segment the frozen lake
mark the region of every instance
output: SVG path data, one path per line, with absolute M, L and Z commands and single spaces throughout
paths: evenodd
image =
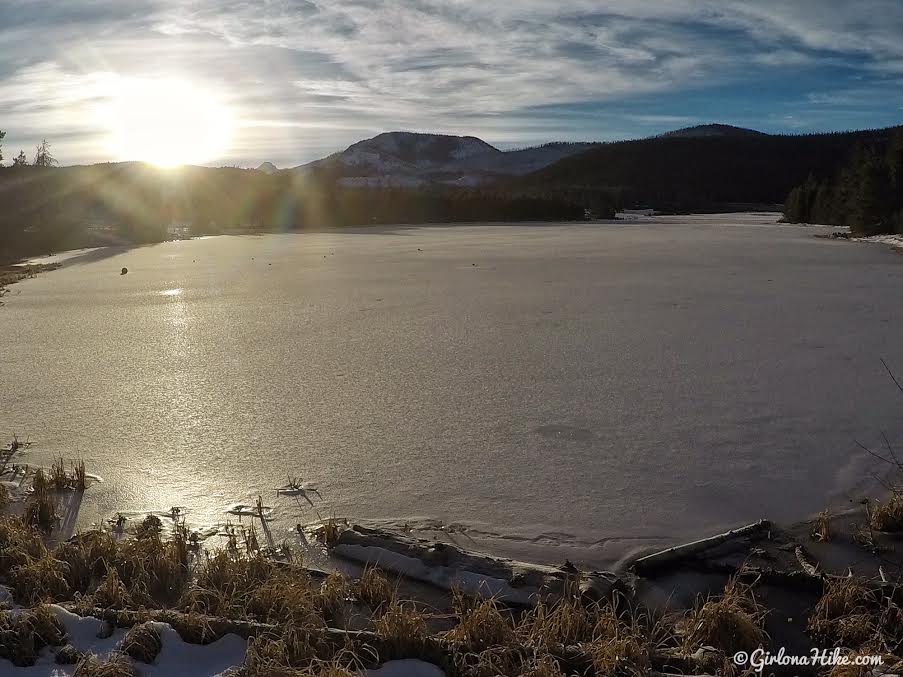
M 35 443 L 22 459 L 39 464 L 58 454 L 80 457 L 106 481 L 87 492 L 80 519 L 84 526 L 123 510 L 187 506 L 192 525 L 225 522 L 228 505 L 263 498 L 274 510 L 276 539 L 291 538 L 293 525 L 334 514 L 431 532 L 440 523 L 453 525 L 451 537 L 462 545 L 539 561 L 608 565 L 631 552 L 710 533 L 763 517 L 791 521 L 862 495 L 882 469 L 853 443 L 879 444 L 881 430 L 903 442 L 903 401 L 878 358 L 903 375 L 903 258 L 884 246 L 814 238 L 819 229 L 774 225 L 775 214 L 651 218 L 616 224 L 407 227 L 324 233 L 209 238 L 74 256 L 60 269 L 13 286 L 0 315 L 0 437 L 28 437 Z M 291 474 L 318 483 L 324 500 L 314 509 L 273 493 Z

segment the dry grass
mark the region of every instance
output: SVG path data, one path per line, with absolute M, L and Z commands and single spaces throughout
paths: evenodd
M 357 583 L 357 596 L 360 601 L 367 605 L 376 613 L 393 603 L 396 598 L 396 587 L 390 584 L 380 570 L 372 565 L 367 565 Z
M 453 667 L 450 673 L 469 677 L 495 677 L 511 675 L 519 675 L 523 672 L 525 663 L 529 663 L 529 658 L 523 649 L 514 645 L 490 647 L 479 652 L 463 652 L 455 650 L 452 656 Z
M 851 578 L 826 582 L 824 591 L 810 616 L 807 630 L 814 639 L 850 648 L 856 647 L 871 639 L 874 633 L 873 611 L 879 603 L 876 594 L 857 579 Z
M 141 539 L 145 538 L 160 537 L 163 527 L 161 519 L 154 515 L 149 515 L 135 528 L 135 537 Z
M 518 627 L 518 638 L 528 646 L 535 647 L 558 644 L 563 645 L 573 645 L 593 640 L 595 627 L 600 620 L 601 610 L 598 606 L 587 607 L 582 603 L 577 585 L 569 586 L 558 602 L 550 605 L 542 601 L 524 614 Z
M 459 611 L 459 620 L 457 625 L 446 633 L 447 639 L 457 643 L 465 650 L 471 652 L 480 651 L 495 646 L 506 646 L 513 643 L 515 639 L 515 630 L 510 614 L 502 612 L 497 602 L 493 598 L 483 601 L 475 607 Z
M 244 663 L 239 672 L 243 677 L 272 677 L 319 674 L 319 666 L 335 657 L 335 649 L 297 627 L 287 626 L 281 636 L 263 635 L 252 638 L 249 642 Z
M 94 591 L 92 600 L 95 606 L 106 609 L 127 609 L 135 606 L 134 601 L 119 576 L 115 568 L 108 568 L 107 573 L 103 580 Z
M 248 615 L 264 622 L 285 623 L 318 627 L 324 627 L 325 623 L 317 598 L 317 590 L 308 576 L 302 572 L 292 571 L 272 578 L 250 593 L 245 609 Z
M 334 547 L 338 542 L 339 537 L 346 526 L 348 522 L 341 521 L 334 517 L 330 517 L 321 524 L 314 532 L 316 539 L 321 543 L 329 547 Z
M 565 677 L 558 662 L 553 656 L 547 654 L 543 654 L 528 662 L 523 667 L 522 677 Z
M 728 582 L 722 595 L 716 598 L 698 602 L 695 608 L 688 613 L 685 625 L 684 647 L 688 654 L 702 646 L 711 646 L 724 652 L 729 655 L 741 650 L 749 652 L 764 645 L 767 639 L 764 629 L 765 610 L 759 605 L 753 594 L 751 585 L 744 584 L 737 578 L 732 578 Z
M 205 645 L 213 642 L 220 638 L 209 624 L 207 617 L 197 613 L 192 612 L 185 614 L 166 614 L 165 620 L 178 634 L 183 641 L 192 644 Z
M 83 492 L 87 489 L 87 475 L 84 461 L 80 459 L 73 466 L 72 477 L 73 487 L 76 491 Z
M 832 537 L 830 522 L 831 516 L 828 510 L 824 510 L 818 514 L 812 524 L 811 537 L 820 542 L 830 542 Z
M 52 462 L 47 478 L 50 485 L 53 489 L 60 491 L 70 488 L 70 479 L 65 469 L 65 464 L 63 458 L 59 457 Z
M 24 563 L 15 567 L 10 571 L 9 578 L 13 586 L 17 601 L 29 607 L 42 602 L 58 601 L 67 599 L 71 591 L 67 578 L 68 570 L 68 565 L 46 552 L 37 557 L 27 557 Z
M 645 613 L 630 607 L 619 609 L 616 603 L 612 603 L 600 609 L 588 650 L 596 674 L 616 674 L 635 675 L 646 674 L 651 670 L 653 656 L 666 637 L 670 638 L 672 632 L 661 622 L 653 619 Z
M 93 655 L 88 655 L 79 660 L 74 669 L 73 677 L 140 677 L 140 673 L 125 655 L 117 652 L 112 652 L 105 660 Z
M 318 598 L 320 610 L 326 620 L 334 627 L 346 627 L 350 616 L 349 607 L 353 600 L 353 594 L 351 582 L 345 576 L 338 572 L 331 572 L 321 584 Z
M 72 590 L 86 591 L 97 585 L 100 579 L 105 576 L 108 568 L 116 562 L 118 551 L 118 546 L 116 542 L 108 533 L 100 531 L 91 531 L 78 535 L 57 547 L 55 551 L 56 557 L 68 564 L 67 579 Z
M 64 628 L 47 606 L 43 605 L 20 612 L 0 611 L 0 658 L 5 658 L 17 666 L 23 667 L 33 665 L 37 659 L 39 650 L 46 646 L 55 646 L 61 644 L 65 634 Z
M 892 597 L 882 595 L 880 591 L 871 588 L 859 579 L 849 578 L 827 581 L 824 592 L 809 618 L 808 631 L 813 638 L 832 646 L 839 646 L 854 650 L 869 650 L 873 654 L 880 651 L 899 652 L 903 647 L 903 611 Z
M 5 508 L 9 503 L 10 498 L 8 489 L 5 484 L 0 484 L 0 509 Z
M 11 578 L 13 570 L 47 554 L 47 549 L 39 532 L 34 528 L 28 525 L 20 518 L 8 515 L 0 515 L 0 543 L 4 547 L 0 547 L 0 577 L 7 579 Z
M 120 650 L 134 660 L 149 664 L 155 660 L 162 648 L 162 639 L 159 631 L 154 623 L 146 622 L 134 626 L 127 632 L 121 643 Z
M 869 524 L 873 530 L 885 532 L 898 532 L 903 531 L 903 492 L 898 491 L 894 491 L 888 499 L 883 502 L 875 501 L 869 504 Z
M 409 657 L 422 655 L 429 632 L 426 616 L 410 603 L 405 604 L 393 600 L 386 608 L 381 616 L 374 621 L 374 627 L 377 634 L 388 642 L 392 649 L 392 658 Z
M 49 531 L 58 523 L 58 516 L 56 511 L 57 501 L 51 490 L 52 485 L 45 475 L 42 469 L 37 469 L 32 479 L 32 493 L 26 505 L 25 514 L 26 522 L 40 528 L 45 531 Z
M 55 654 L 55 663 L 62 665 L 72 665 L 76 664 L 86 656 L 86 653 L 79 650 L 71 644 L 66 644 L 59 649 Z
M 187 530 L 178 524 L 172 536 L 164 536 L 159 519 L 148 518 L 137 528 L 135 538 L 119 541 L 102 532 L 85 532 L 51 550 L 44 543 L 39 529 L 16 517 L 0 516 L 0 581 L 11 584 L 20 604 L 75 600 L 80 608 L 134 609 L 141 606 L 185 611 L 162 614 L 186 642 L 204 644 L 219 638 L 210 625 L 209 616 L 276 624 L 282 631 L 253 638 L 240 674 L 252 676 L 344 675 L 356 671 L 353 656 L 376 659 L 358 637 L 342 651 L 321 632 L 326 627 L 360 627 L 356 612 L 369 610 L 369 621 L 379 638 L 380 659 L 416 657 L 440 663 L 438 651 L 453 673 L 475 677 L 503 675 L 558 677 L 567 672 L 606 675 L 637 675 L 649 672 L 665 652 L 677 648 L 684 656 L 708 645 L 729 656 L 739 650 L 752 651 L 768 641 L 763 628 L 765 612 L 753 595 L 753 587 L 732 578 L 718 597 L 701 600 L 684 616 L 678 632 L 618 599 L 606 605 L 587 604 L 574 582 L 555 603 L 543 602 L 517 615 L 496 601 L 467 596 L 459 590 L 451 594 L 457 624 L 442 634 L 430 629 L 430 622 L 444 622 L 444 616 L 431 616 L 413 604 L 399 601 L 396 589 L 376 567 L 366 567 L 358 581 L 333 572 L 321 582 L 296 565 L 277 562 L 252 549 L 238 547 L 203 557 L 189 553 Z M 826 645 L 891 652 L 903 645 L 903 612 L 893 600 L 852 577 L 829 582 L 808 623 L 812 638 Z M 34 659 L 40 646 L 62 642 L 55 618 L 45 606 L 31 612 L 29 625 L 1 617 L 2 655 L 24 664 Z M 159 649 L 159 634 L 151 623 L 130 630 L 120 649 L 137 660 L 152 661 Z M 121 656 L 105 662 L 89 656 L 80 658 L 75 675 L 125 675 Z M 66 661 L 79 658 L 71 652 L 62 652 Z

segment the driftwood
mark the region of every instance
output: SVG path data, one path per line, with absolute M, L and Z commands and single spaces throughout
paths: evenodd
M 581 574 L 571 564 L 560 567 L 540 565 L 493 557 L 481 553 L 468 551 L 452 544 L 421 539 L 355 525 L 341 533 L 330 551 L 337 556 L 366 565 L 370 564 L 401 576 L 448 590 L 456 586 L 470 594 L 491 597 L 511 605 L 531 606 L 541 599 L 556 598 L 563 594 L 571 583 L 581 579 L 583 585 L 581 592 L 589 599 L 599 601 L 610 597 L 616 592 L 627 592 L 628 584 L 612 572 L 585 572 Z
M 756 534 L 767 530 L 771 526 L 768 520 L 762 519 L 758 521 L 721 534 L 665 549 L 638 559 L 632 565 L 636 573 L 640 575 L 649 575 L 664 567 L 696 556 L 708 550 L 733 539 Z
M 794 549 L 795 555 L 803 571 L 808 575 L 814 577 L 820 576 L 817 565 L 811 561 L 801 545 L 797 545 Z

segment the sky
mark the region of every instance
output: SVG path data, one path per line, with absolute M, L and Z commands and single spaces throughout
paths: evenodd
M 707 122 L 722 122 L 781 134 L 887 126 L 903 123 L 903 0 L 605 0 L 163 0 L 0 0 L 0 128 L 7 133 L 2 146 L 5 165 L 23 148 L 30 159 L 36 144 L 46 137 L 61 165 L 143 158 L 160 144 L 192 145 L 213 126 L 223 134 L 197 142 L 196 163 L 253 167 L 266 160 L 285 168 L 313 160 L 383 131 L 402 130 L 474 135 L 505 149 L 556 140 L 611 140 L 640 137 Z M 209 111 L 217 111 L 217 124 L 208 124 Z M 123 135 L 141 142 L 124 144 Z

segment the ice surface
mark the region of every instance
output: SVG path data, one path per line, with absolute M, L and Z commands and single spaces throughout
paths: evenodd
M 776 225 L 777 214 L 646 217 L 610 223 L 378 228 L 255 237 L 218 237 L 160 244 L 76 262 L 17 284 L 0 321 L 0 382 L 18 384 L 0 391 L 0 442 L 29 438 L 28 463 L 46 466 L 55 455 L 78 456 L 107 481 L 91 487 L 80 506 L 80 527 L 112 517 L 116 511 L 187 506 L 192 524 L 218 524 L 233 501 L 253 509 L 258 496 L 273 509 L 271 527 L 275 540 L 294 536 L 294 526 L 334 515 L 414 527 L 439 521 L 461 527 L 440 535 L 462 546 L 527 561 L 608 566 L 634 551 L 701 537 L 766 516 L 779 521 L 798 518 L 878 490 L 871 475 L 884 470 L 854 443 L 881 445 L 880 431 L 903 443 L 903 403 L 879 358 L 903 374 L 898 338 L 903 334 L 903 259 L 888 247 L 813 237 L 835 230 Z M 276 494 L 290 473 L 318 482 L 322 502 Z M 183 289 L 179 296 L 162 297 L 160 290 Z

